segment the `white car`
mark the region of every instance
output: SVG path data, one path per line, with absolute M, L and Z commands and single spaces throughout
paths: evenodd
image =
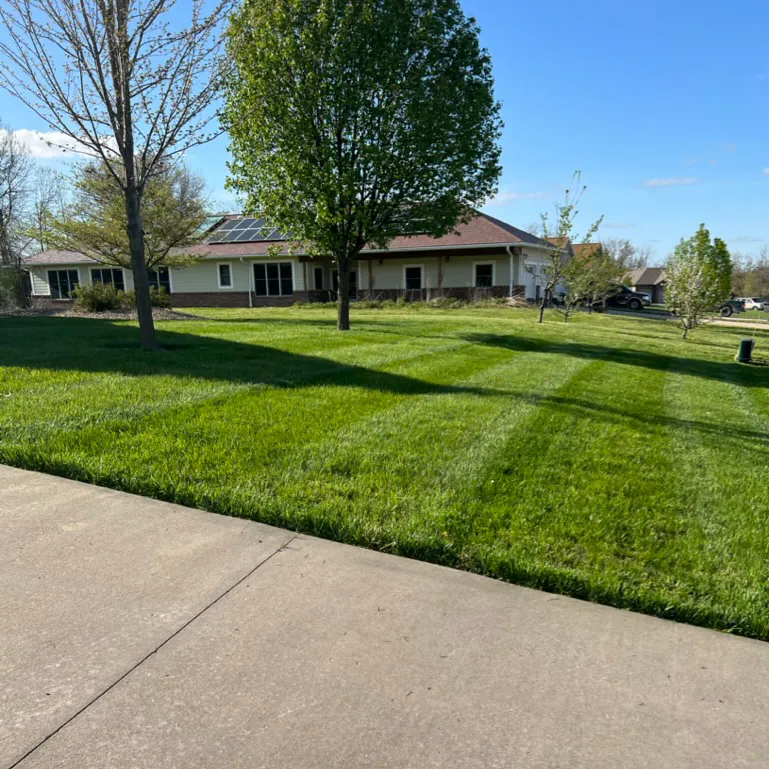
M 757 297 L 751 298 L 752 297 L 747 297 L 743 299 L 745 306 L 745 310 L 759 310 L 764 311 L 769 309 L 769 302 Z

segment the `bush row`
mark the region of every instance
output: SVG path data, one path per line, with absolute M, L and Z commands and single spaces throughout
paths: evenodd
M 121 291 L 111 285 L 98 282 L 90 284 L 77 286 L 73 291 L 74 303 L 73 307 L 74 311 L 95 313 L 110 311 L 129 310 L 136 307 L 135 290 Z M 150 287 L 150 298 L 152 306 L 165 308 L 169 306 L 169 297 L 164 288 Z

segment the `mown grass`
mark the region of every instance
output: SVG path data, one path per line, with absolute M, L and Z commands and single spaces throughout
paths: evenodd
M 350 334 L 336 333 L 332 310 L 205 310 L 198 321 L 159 323 L 164 352 L 152 355 L 137 351 L 134 324 L 75 318 L 0 318 L 0 461 L 465 569 L 544 589 L 759 638 L 767 638 L 767 368 L 733 362 L 741 330 L 713 327 L 699 330 L 685 343 L 672 323 L 602 315 L 579 315 L 566 325 L 556 314 L 540 327 L 530 311 L 498 308 L 443 311 L 424 308 L 355 310 Z

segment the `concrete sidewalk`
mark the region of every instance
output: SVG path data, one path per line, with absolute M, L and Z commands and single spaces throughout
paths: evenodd
M 769 751 L 769 645 L 505 584 L 481 577 L 38 474 L 0 467 L 0 768 L 198 769 L 426 767 L 545 769 L 764 768 Z

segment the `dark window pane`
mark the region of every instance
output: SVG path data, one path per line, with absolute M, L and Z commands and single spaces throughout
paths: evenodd
M 269 296 L 280 296 L 280 278 L 278 265 L 273 263 L 266 265 L 267 277 L 267 291 Z
M 323 290 L 323 268 L 314 268 L 314 288 L 317 290 Z
M 78 270 L 55 270 L 48 272 L 49 282 L 51 297 L 55 299 L 64 299 L 69 298 L 71 292 L 79 283 Z
M 49 271 L 48 274 L 50 290 L 51 297 L 54 299 L 58 299 L 62 298 L 61 293 L 59 282 L 58 271 Z
M 148 279 L 150 287 L 163 288 L 166 292 L 170 294 L 170 275 L 168 267 L 158 267 L 154 269 L 151 268 L 147 270 Z
M 125 291 L 124 274 L 122 269 L 114 269 L 113 272 L 113 284 L 117 290 Z
M 231 270 L 229 264 L 220 264 L 218 268 L 219 270 L 219 282 L 221 287 L 229 287 L 232 285 L 231 276 Z
M 293 272 L 291 263 L 282 263 L 279 265 L 280 271 L 280 293 L 283 295 L 289 295 L 293 294 Z
M 254 264 L 255 294 L 259 296 L 267 296 L 267 289 L 266 270 L 264 264 Z
M 493 287 L 493 265 L 489 264 L 484 265 L 476 265 L 475 268 L 476 273 L 475 276 L 475 286 L 480 288 L 483 287 Z
M 407 267 L 405 270 L 405 288 L 408 290 L 420 290 L 422 287 L 422 272 L 421 267 Z

